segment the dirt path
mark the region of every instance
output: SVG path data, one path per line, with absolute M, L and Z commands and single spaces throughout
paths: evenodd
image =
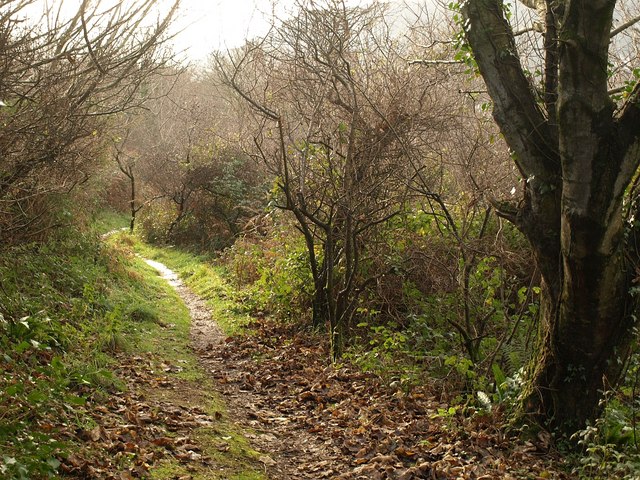
M 263 463 L 268 477 L 274 479 L 310 479 L 337 478 L 349 469 L 336 446 L 301 428 L 282 412 L 275 409 L 273 404 L 268 398 L 271 393 L 257 390 L 253 388 L 255 368 L 255 360 L 232 358 L 228 351 L 226 337 L 215 321 L 205 301 L 195 294 L 179 279 L 177 274 L 160 262 L 145 259 L 146 263 L 158 271 L 176 290 L 189 310 L 192 319 L 191 334 L 193 347 L 205 370 L 209 372 L 228 406 L 232 421 L 243 429 L 253 448 L 263 454 L 259 460 Z M 245 368 L 250 361 L 254 364 L 252 369 Z
M 147 262 L 159 271 L 176 289 L 192 313 L 191 344 L 203 368 L 209 374 L 215 389 L 223 398 L 228 408 L 230 419 L 243 433 L 259 456 L 267 477 L 273 479 L 366 479 L 370 480 L 473 479 L 571 478 L 557 467 L 562 460 L 543 442 L 521 442 L 507 436 L 500 427 L 505 421 L 500 412 L 469 415 L 447 414 L 449 406 L 425 380 L 405 390 L 372 373 L 367 373 L 352 365 L 330 365 L 327 342 L 317 335 L 265 317 L 254 318 L 246 334 L 226 338 L 211 316 L 211 312 L 205 302 L 183 285 L 174 273 L 162 264 Z

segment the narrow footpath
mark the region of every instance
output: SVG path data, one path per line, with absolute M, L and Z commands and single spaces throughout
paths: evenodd
M 192 276 L 186 281 L 205 298 L 198 298 L 171 270 L 161 264 L 150 262 L 177 291 L 191 313 L 191 346 L 202 369 L 206 372 L 208 385 L 225 402 L 228 419 L 248 442 L 265 477 L 276 480 L 298 479 L 403 480 L 431 479 L 436 480 L 462 479 L 487 480 L 498 478 L 509 480 L 554 478 L 560 480 L 572 478 L 561 466 L 562 460 L 544 439 L 521 442 L 507 436 L 498 425 L 502 424 L 501 412 L 461 415 L 452 410 L 434 381 L 419 381 L 404 389 L 387 379 L 349 364 L 335 365 L 330 364 L 327 340 L 290 322 L 278 322 L 258 312 L 251 319 L 243 333 L 227 337 L 216 323 L 216 317 L 226 327 L 233 310 L 244 311 L 224 285 L 199 283 L 206 275 L 200 270 L 187 269 Z
M 147 264 L 156 270 L 176 290 L 188 309 L 192 320 L 191 329 L 192 345 L 205 371 L 210 374 L 218 391 L 223 397 L 231 416 L 230 420 L 243 430 L 253 449 L 261 453 L 258 459 L 264 466 L 266 477 L 273 479 L 310 479 L 337 478 L 344 474 L 343 478 L 366 478 L 370 477 L 347 476 L 348 465 L 340 451 L 329 442 L 300 428 L 281 412 L 274 409 L 264 395 L 254 389 L 255 379 L 245 366 L 249 362 L 255 363 L 254 358 L 241 361 L 231 361 L 226 336 L 212 317 L 212 313 L 203 299 L 194 293 L 181 281 L 176 273 L 160 262 L 144 259 Z

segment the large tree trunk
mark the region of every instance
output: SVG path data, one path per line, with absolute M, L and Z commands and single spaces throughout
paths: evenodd
M 579 226 L 575 220 L 563 224 L 563 244 L 567 247 L 562 256 L 563 262 L 558 272 L 561 287 L 559 292 L 544 282 L 539 343 L 530 367 L 528 386 L 523 396 L 522 413 L 524 418 L 558 431 L 569 434 L 583 427 L 587 421 L 594 420 L 601 410 L 602 393 L 618 383 L 633 339 L 630 331 L 633 325 L 632 317 L 629 313 L 628 292 L 630 286 L 629 277 L 624 265 L 621 244 L 612 252 L 604 252 L 606 240 L 594 233 L 576 234 Z
M 518 167 L 525 181 L 525 199 L 517 206 L 498 206 L 499 214 L 515 223 L 531 242 L 543 280 L 540 334 L 523 396 L 522 418 L 567 434 L 575 432 L 600 413 L 602 393 L 619 382 L 631 347 L 634 303 L 629 293 L 633 267 L 626 264 L 623 216 L 623 196 L 640 162 L 638 88 L 617 116 L 607 90 L 607 65 L 614 0 L 547 0 L 545 86 L 558 91 L 546 92 L 544 111 L 521 68 L 512 31 L 505 17 L 502 0 L 467 0 L 462 10 L 469 23 L 466 34 L 494 104 L 494 116 L 512 150 Z

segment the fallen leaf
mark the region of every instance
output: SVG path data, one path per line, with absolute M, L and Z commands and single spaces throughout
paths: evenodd
M 266 455 L 261 455 L 258 460 L 262 463 L 268 466 L 273 466 L 277 464 L 277 462 L 270 457 Z

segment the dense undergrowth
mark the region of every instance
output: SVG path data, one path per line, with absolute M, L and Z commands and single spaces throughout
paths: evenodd
M 2 253 L 0 268 L 2 278 L 0 328 L 2 383 L 0 439 L 3 455 L 0 469 L 6 478 L 35 478 L 56 473 L 60 464 L 58 457 L 69 444 L 55 439 L 58 428 L 70 424 L 81 427 L 85 419 L 82 412 L 88 396 L 116 386 L 118 381 L 111 371 L 109 353 L 120 347 L 123 337 L 122 316 L 126 314 L 127 299 L 116 296 L 113 289 L 123 287 L 132 282 L 116 259 L 92 235 L 74 235 L 62 233 L 45 244 L 24 245 Z
M 517 232 L 510 229 L 490 233 L 491 243 L 476 242 L 466 246 L 455 245 L 452 238 L 438 234 L 433 225 L 422 223 L 420 232 L 400 238 L 386 256 L 387 261 L 395 261 L 398 266 L 361 296 L 349 333 L 349 344 L 341 360 L 378 375 L 408 393 L 417 385 L 432 385 L 448 406 L 438 413 L 443 416 L 465 416 L 485 412 L 498 411 L 502 422 L 518 409 L 519 397 L 537 334 L 540 291 L 537 274 L 529 269 L 528 252 Z M 310 317 L 312 282 L 302 240 L 276 225 L 267 235 L 243 237 L 223 253 L 217 262 L 236 289 L 235 295 L 253 315 L 269 314 L 281 322 L 303 329 L 312 329 Z M 640 435 L 637 424 L 640 405 L 638 378 L 640 359 L 637 354 L 630 357 L 626 381 L 617 389 L 608 392 L 603 403 L 604 413 L 596 422 L 568 439 L 543 436 L 543 443 L 570 456 L 572 474 L 578 478 L 603 479 L 615 477 L 636 479 L 640 473 Z M 431 262 L 416 262 L 419 252 Z M 508 423 L 499 428 L 512 429 Z
M 219 399 L 209 398 L 211 389 L 188 347 L 188 314 L 167 287 L 135 254 L 161 261 L 176 271 L 207 303 L 227 335 L 242 335 L 254 318 L 268 317 L 288 327 L 281 332 L 310 331 L 310 276 L 304 255 L 304 246 L 284 229 L 273 229 L 267 236 L 242 238 L 217 258 L 189 253 L 172 247 L 153 247 L 124 232 L 105 240 L 97 234 L 122 227 L 125 221 L 118 215 L 102 215 L 91 232 L 59 232 L 47 242 L 22 245 L 4 251 L 0 257 L 0 393 L 0 477 L 10 479 L 59 478 L 88 449 L 98 456 L 112 455 L 98 446 L 83 443 L 87 433 L 101 427 L 91 410 L 132 387 L 120 371 L 132 356 L 144 354 L 152 371 L 170 365 L 171 382 L 191 382 L 200 386 L 196 398 L 214 412 L 225 411 Z M 497 411 L 496 421 L 503 421 L 518 398 L 522 374 L 536 325 L 537 303 L 535 286 L 517 284 L 508 264 L 493 255 L 481 258 L 469 272 L 468 290 L 428 291 L 413 272 L 401 272 L 361 298 L 350 342 L 341 362 L 374 374 L 393 389 L 409 394 L 416 388 L 428 384 L 442 406 L 433 415 L 450 420 L 452 438 L 465 418 Z M 617 390 L 608 393 L 604 416 L 571 439 L 579 447 L 568 468 L 575 478 L 636 478 L 640 471 L 637 428 L 638 394 L 638 358 L 631 358 L 626 382 Z M 226 476 L 197 478 L 261 478 L 250 466 L 253 455 L 231 424 L 220 422 L 214 432 L 201 431 L 197 439 L 215 455 L 215 443 L 205 446 L 212 434 L 233 440 L 238 458 L 216 457 L 216 462 L 226 466 Z M 449 319 L 464 310 L 463 301 L 469 302 L 474 318 L 487 317 L 486 331 L 475 360 Z M 186 470 L 169 455 L 156 455 L 151 478 L 170 478 Z M 135 466 L 136 454 L 119 456 L 119 468 L 124 471 Z M 545 438 L 535 441 L 537 447 L 563 449 L 562 442 Z M 432 269 L 430 282 L 443 284 Z M 403 301 L 407 309 L 393 309 Z

